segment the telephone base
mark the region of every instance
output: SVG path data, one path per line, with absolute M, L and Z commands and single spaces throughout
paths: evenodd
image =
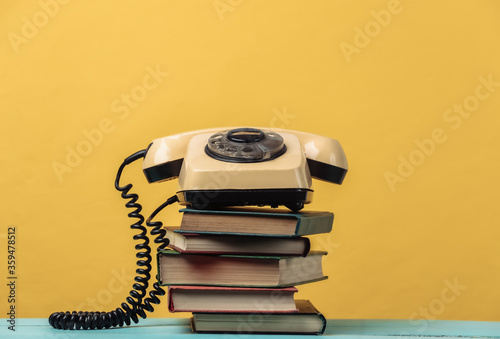
M 235 189 L 213 190 L 189 190 L 177 192 L 177 196 L 181 205 L 190 206 L 196 209 L 204 209 L 227 206 L 270 206 L 274 208 L 283 205 L 292 210 L 297 211 L 303 208 L 305 204 L 312 202 L 313 191 L 309 189 L 297 188 L 293 189 Z

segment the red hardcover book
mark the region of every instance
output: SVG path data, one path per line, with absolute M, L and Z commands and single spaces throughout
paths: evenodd
M 294 294 L 298 291 L 295 287 L 281 288 L 255 288 L 233 287 L 207 286 L 170 286 L 168 290 L 168 307 L 170 312 L 192 312 L 215 313 L 232 313 L 236 312 L 243 313 L 293 313 L 298 311 L 294 301 Z

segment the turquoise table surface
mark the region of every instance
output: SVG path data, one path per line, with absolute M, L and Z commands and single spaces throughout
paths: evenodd
M 216 338 L 238 339 L 249 338 L 256 339 L 265 338 L 292 337 L 297 339 L 302 338 L 319 338 L 319 336 L 289 335 L 249 335 L 244 333 L 240 334 L 195 334 L 191 332 L 189 325 L 189 319 L 153 318 L 141 320 L 138 324 L 126 327 L 105 330 L 83 331 L 64 331 L 52 329 L 46 319 L 16 319 L 15 331 L 9 330 L 7 319 L 2 319 L 2 325 L 0 329 L 0 338 L 93 338 L 97 337 L 108 338 L 119 338 L 123 339 L 132 338 L 139 339 L 146 338 L 197 338 L 201 339 Z M 412 337 L 439 338 L 447 337 L 456 338 L 500 338 L 500 322 L 456 321 L 434 321 L 418 320 L 411 322 L 407 320 L 328 320 L 327 328 L 322 337 L 334 337 L 338 339 L 352 339 L 356 338 L 365 339 L 373 338 L 382 339 L 408 338 Z

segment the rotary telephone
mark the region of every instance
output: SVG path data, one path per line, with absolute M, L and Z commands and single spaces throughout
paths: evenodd
M 135 246 L 138 257 L 135 282 L 127 300 L 111 312 L 55 312 L 49 316 L 49 324 L 56 329 L 99 329 L 127 325 L 138 322 L 138 317 L 147 318 L 145 311 L 154 312 L 153 304 L 161 303 L 158 297 L 166 293 L 156 281 L 146 298 L 151 273 L 151 249 L 146 229 L 143 225 L 145 218 L 141 213 L 142 207 L 137 201 L 139 195 L 129 192 L 133 184 L 120 185 L 121 174 L 125 167 L 135 161 L 143 159 L 143 171 L 149 183 L 166 181 L 178 178 L 179 191 L 162 204 L 146 219 L 146 226 L 151 227 L 150 233 L 161 250 L 169 244 L 161 222 L 152 220 L 164 207 L 176 203 L 196 209 L 219 208 L 227 206 L 285 206 L 294 211 L 302 209 L 313 197 L 312 178 L 341 185 L 347 172 L 347 162 L 343 149 L 338 141 L 327 137 L 283 129 L 243 128 L 215 128 L 182 133 L 156 139 L 146 148 L 127 157 L 119 167 L 114 185 L 126 201 L 125 206 L 134 210 L 127 215 L 136 220 L 130 227 L 139 231 L 133 238 L 142 242 Z

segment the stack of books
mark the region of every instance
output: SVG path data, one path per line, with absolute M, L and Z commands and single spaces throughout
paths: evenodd
M 170 240 L 169 249 L 158 251 L 158 279 L 161 285 L 168 286 L 168 307 L 171 312 L 192 312 L 192 330 L 199 333 L 283 333 L 322 334 L 326 325 L 325 317 L 307 300 L 294 300 L 294 294 L 299 290 L 294 286 L 327 279 L 322 270 L 322 258 L 327 252 L 310 250 L 310 242 L 306 235 L 332 232 L 333 214 L 329 212 L 294 212 L 272 209 L 227 209 L 221 210 L 206 210 L 184 209 L 180 229 L 167 229 L 166 237 Z

